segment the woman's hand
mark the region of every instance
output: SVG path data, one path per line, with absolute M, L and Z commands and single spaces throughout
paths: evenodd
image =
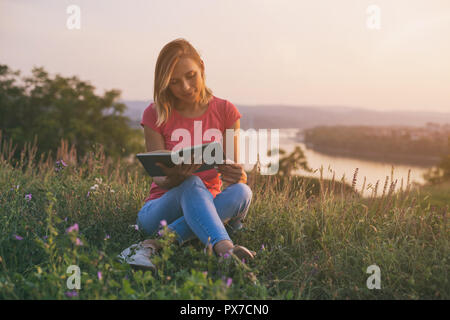
M 169 189 L 176 186 L 180 184 L 187 178 L 193 174 L 194 172 L 200 168 L 202 164 L 180 164 L 173 167 L 168 167 L 161 163 L 157 162 L 156 165 L 159 166 L 166 176 L 164 177 L 155 177 L 154 179 L 156 184 L 165 189 Z
M 222 176 L 222 181 L 226 184 L 243 183 L 247 183 L 247 175 L 242 165 L 240 164 L 219 164 L 217 169 L 218 171 Z

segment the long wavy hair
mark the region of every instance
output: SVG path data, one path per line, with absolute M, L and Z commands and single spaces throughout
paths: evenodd
M 188 41 L 182 38 L 180 38 L 170 42 L 164 46 L 159 54 L 156 64 L 155 70 L 154 89 L 154 101 L 157 114 L 157 120 L 156 125 L 159 126 L 167 122 L 169 118 L 177 98 L 172 93 L 168 87 L 172 73 L 178 61 L 182 58 L 190 58 L 194 60 L 202 70 L 201 74 L 203 81 L 203 86 L 200 91 L 200 104 L 208 104 L 213 95 L 212 91 L 206 86 L 204 65 L 198 52 Z

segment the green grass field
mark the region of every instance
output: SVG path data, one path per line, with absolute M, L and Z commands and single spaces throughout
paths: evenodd
M 164 238 L 165 248 L 152 260 L 158 267 L 157 273 L 137 271 L 116 261 L 115 256 L 130 245 L 147 238 L 132 226 L 149 190 L 151 180 L 139 166 L 111 162 L 100 153 L 93 154 L 78 164 L 69 151 L 59 151 L 57 159 L 63 159 L 69 165 L 63 168 L 50 159 L 36 161 L 32 150 L 24 151 L 23 160 L 12 165 L 5 147 L 0 156 L 0 299 L 449 299 L 449 230 L 448 217 L 450 185 L 414 189 L 409 186 L 401 192 L 391 192 L 381 185 L 376 196 L 374 190 L 366 189 L 364 198 L 347 186 L 329 181 L 294 178 L 284 181 L 268 176 L 251 176 L 249 182 L 254 193 L 244 230 L 232 235 L 233 241 L 258 252 L 256 258 L 245 265 L 233 257 L 226 259 L 210 254 L 197 239 L 180 247 Z M 366 283 L 370 275 L 366 269 L 375 263 L 381 270 L 381 289 L 368 289 Z M 67 282 L 71 274 L 66 271 L 71 264 L 79 266 L 81 273 L 81 290 L 68 289 Z M 66 231 L 76 223 L 80 230 Z

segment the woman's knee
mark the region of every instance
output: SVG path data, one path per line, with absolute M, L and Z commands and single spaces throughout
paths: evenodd
M 233 186 L 238 194 L 241 195 L 243 200 L 246 201 L 250 202 L 252 198 L 253 194 L 252 190 L 251 189 L 247 184 L 243 183 L 238 183 L 234 185 Z
M 204 184 L 200 177 L 199 177 L 195 175 L 191 175 L 182 182 L 181 185 L 185 186 L 188 185 L 192 185 L 196 184 L 200 185 L 204 185 Z

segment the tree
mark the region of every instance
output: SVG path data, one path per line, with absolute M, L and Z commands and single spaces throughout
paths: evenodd
M 424 179 L 430 183 L 431 184 L 436 184 L 448 181 L 450 181 L 450 154 L 447 155 L 442 157 L 437 167 L 434 167 L 428 170 L 424 175 Z
M 284 156 L 279 158 L 279 164 L 278 175 L 286 177 L 291 175 L 293 171 L 297 170 L 302 169 L 308 172 L 312 172 L 312 169 L 308 166 L 306 158 L 300 146 L 296 146 L 293 152 L 286 156 L 286 151 L 282 149 L 279 150 L 279 154 Z M 268 155 L 270 156 L 270 151 Z
M 118 102 L 121 92 L 115 89 L 107 91 L 101 96 L 95 94 L 95 87 L 88 82 L 82 81 L 77 76 L 65 77 L 58 74 L 52 77 L 41 67 L 33 67 L 31 77 L 19 78 L 20 72 L 11 70 L 5 65 L 0 65 L 0 129 L 5 137 L 10 137 L 20 151 L 26 142 L 31 142 L 36 136 L 39 153 L 51 151 L 56 151 L 62 138 L 76 146 L 78 155 L 82 157 L 97 144 L 103 145 L 106 156 L 120 157 L 135 153 L 144 149 L 142 134 L 139 129 L 132 129 L 128 124 L 130 119 L 123 115 L 127 105 Z

